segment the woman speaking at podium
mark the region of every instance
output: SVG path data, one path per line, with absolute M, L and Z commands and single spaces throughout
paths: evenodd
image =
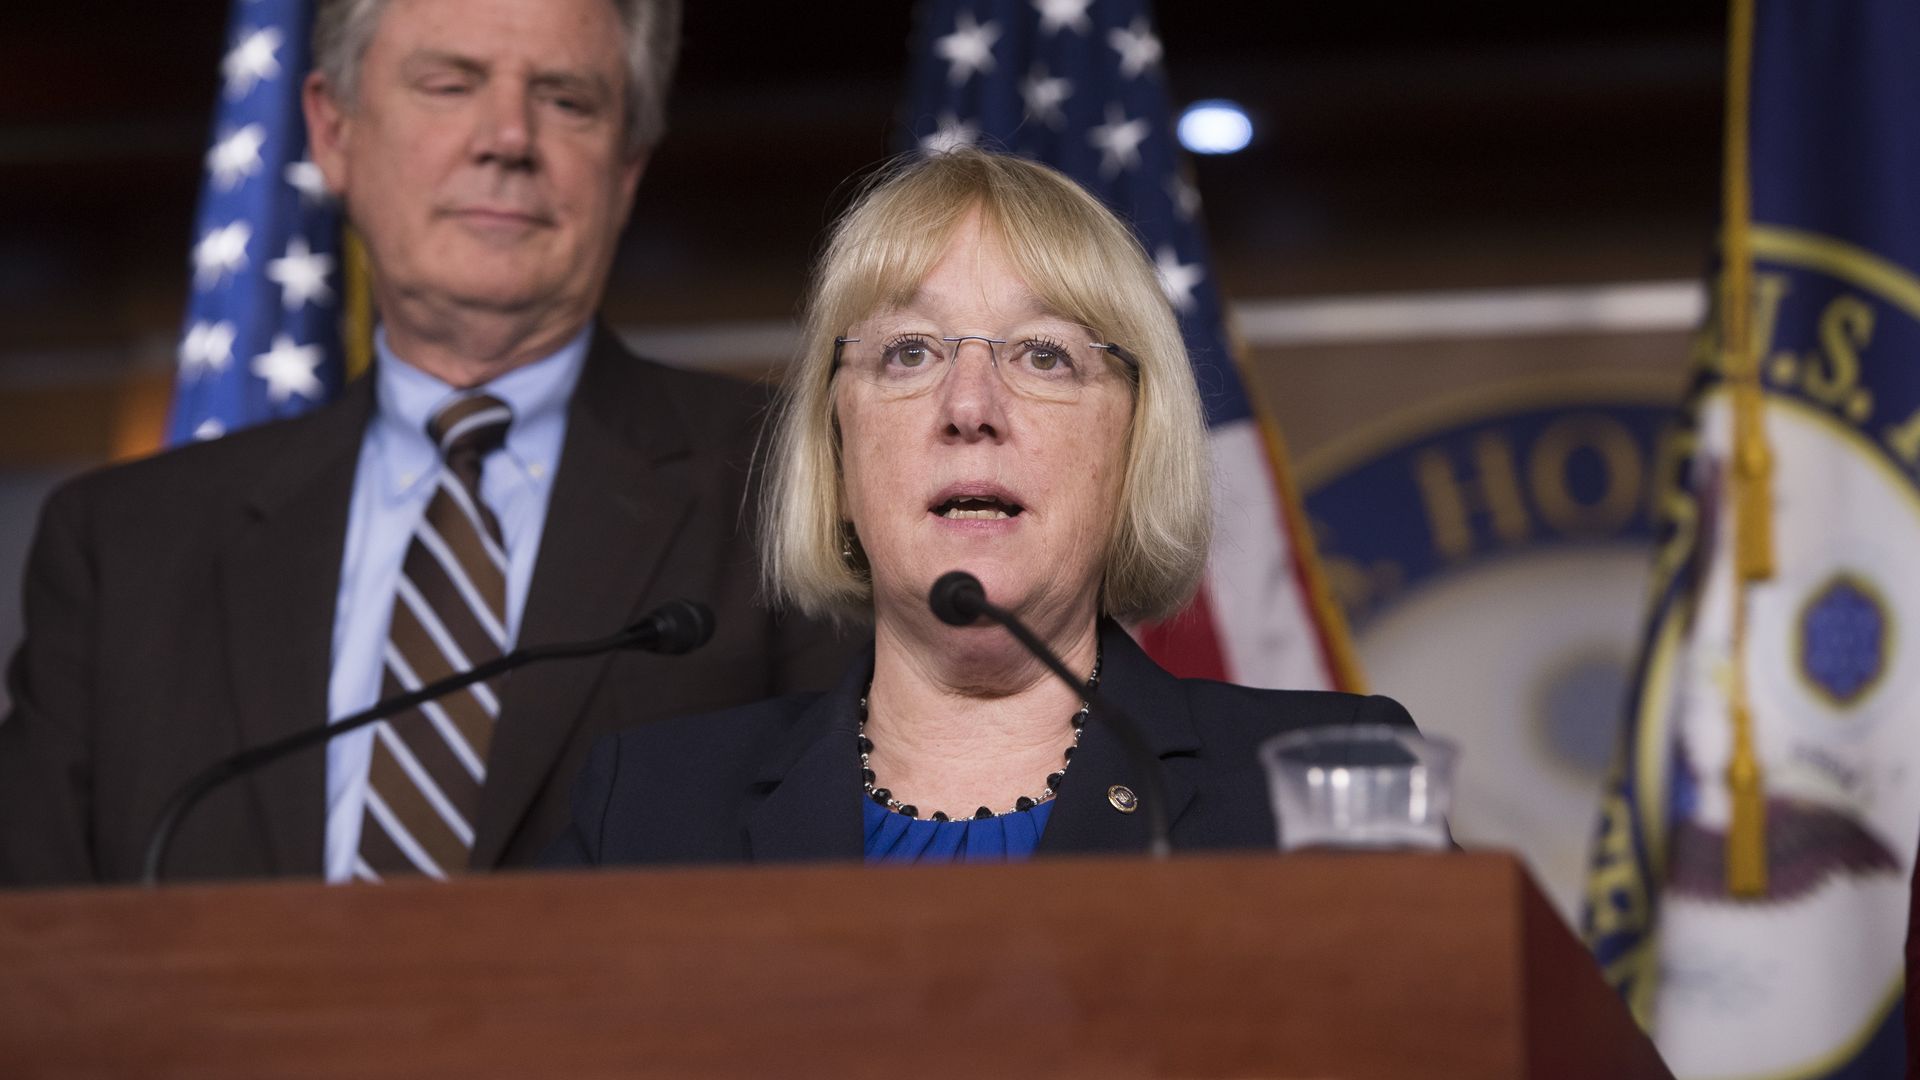
M 552 865 L 851 859 L 892 862 L 1012 860 L 1053 853 L 1143 850 L 1149 818 L 1164 818 L 1174 848 L 1273 847 L 1276 833 L 1256 746 L 1275 733 L 1317 723 L 1412 723 L 1395 701 L 1334 693 L 1260 690 L 1170 676 L 1143 653 L 1121 623 L 1167 617 L 1192 597 L 1202 573 L 1212 522 L 1205 420 L 1177 323 L 1149 262 L 1126 226 L 1089 194 L 1053 169 L 1014 157 L 965 148 L 904 163 L 879 180 L 836 225 L 811 287 L 802 355 L 788 373 L 771 437 L 762 519 L 763 578 L 772 597 L 804 612 L 872 622 L 873 644 L 832 690 L 645 726 L 602 740 L 575 786 L 573 823 L 548 854 Z M 977 576 L 987 601 L 1023 622 L 1082 685 L 1067 685 L 1000 624 L 950 625 L 929 608 L 929 587 L 955 568 Z M 1087 720 L 1093 687 L 1137 723 L 1143 751 L 1130 755 L 1115 728 Z M 1142 803 L 1163 786 L 1157 815 Z

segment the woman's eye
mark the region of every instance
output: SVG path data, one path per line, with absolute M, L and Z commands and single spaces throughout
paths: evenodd
M 924 342 L 908 341 L 897 344 L 890 349 L 893 362 L 903 367 L 916 368 L 925 364 L 930 357 L 930 350 Z
M 1049 372 L 1070 366 L 1070 361 L 1063 351 L 1055 347 L 1046 345 L 1034 345 L 1029 347 L 1027 354 L 1027 363 L 1036 371 Z

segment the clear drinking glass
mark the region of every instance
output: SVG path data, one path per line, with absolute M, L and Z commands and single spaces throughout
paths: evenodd
M 1451 804 L 1453 765 L 1458 752 L 1451 743 L 1422 736 L 1411 728 L 1389 725 L 1317 726 L 1268 739 L 1260 746 L 1260 757 L 1266 767 L 1282 852 L 1313 848 L 1360 849 L 1448 849 L 1452 841 L 1445 817 Z

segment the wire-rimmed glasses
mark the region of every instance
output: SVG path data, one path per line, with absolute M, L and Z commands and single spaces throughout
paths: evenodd
M 1130 383 L 1138 380 L 1139 362 L 1116 343 L 1087 342 L 1087 331 L 1074 325 L 999 338 L 973 334 L 949 335 L 934 331 L 864 332 L 862 337 L 835 337 L 834 365 L 889 393 L 904 396 L 919 394 L 938 385 L 958 363 L 965 342 L 985 344 L 995 371 L 1010 389 L 1024 396 L 1042 400 L 1071 400 L 1112 374 L 1113 360 Z

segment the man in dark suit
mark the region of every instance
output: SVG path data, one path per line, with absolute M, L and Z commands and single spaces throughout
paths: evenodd
M 79 479 L 50 498 L 27 571 L 27 637 L 9 672 L 15 710 L 0 724 L 0 884 L 122 880 L 137 874 L 144 840 L 168 794 L 206 764 L 525 644 L 600 636 L 668 597 L 691 596 L 714 606 L 719 632 L 704 650 L 678 659 L 629 654 L 527 669 L 273 765 L 214 794 L 185 825 L 174 847 L 171 876 L 321 875 L 340 882 L 530 863 L 566 820 L 565 789 L 592 739 L 605 730 L 831 682 L 843 649 L 814 623 L 777 619 L 756 605 L 747 470 L 762 407 L 758 392 L 719 379 L 668 369 L 630 355 L 593 317 L 647 152 L 658 136 L 679 21 L 674 0 L 329 0 L 320 4 L 306 106 L 314 159 L 368 243 L 382 323 L 374 372 L 322 411 Z

